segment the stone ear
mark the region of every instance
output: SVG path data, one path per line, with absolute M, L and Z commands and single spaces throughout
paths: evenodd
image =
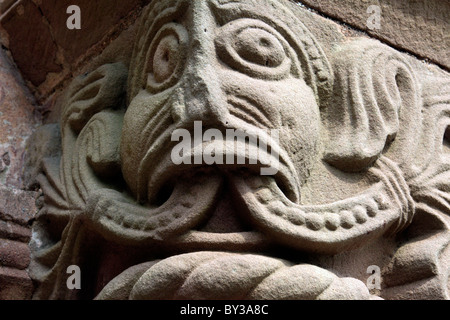
M 346 45 L 335 53 L 332 59 L 335 78 L 333 92 L 328 104 L 322 111 L 324 123 L 327 129 L 328 138 L 324 158 L 326 162 L 342 170 L 349 172 L 360 171 L 372 164 L 383 152 L 393 140 L 398 139 L 400 134 L 407 140 L 413 138 L 409 132 L 400 133 L 403 129 L 401 125 L 404 120 L 419 117 L 419 122 L 414 125 L 420 125 L 420 111 L 417 107 L 417 94 L 416 81 L 412 70 L 404 57 L 387 47 L 373 40 L 359 39 Z M 402 149 L 406 148 L 405 141 L 401 141 Z M 417 128 L 412 132 L 418 132 Z
M 116 109 L 120 107 L 125 97 L 126 91 L 127 69 L 123 63 L 119 62 L 112 64 L 104 64 L 93 71 L 84 75 L 75 78 L 68 90 L 66 101 L 62 115 L 62 124 L 69 124 L 74 131 L 79 133 L 93 115 L 105 109 L 110 108 Z

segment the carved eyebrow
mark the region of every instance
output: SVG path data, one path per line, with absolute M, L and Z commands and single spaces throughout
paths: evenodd
M 217 3 L 220 5 L 225 5 L 229 3 L 238 2 L 242 1 L 240 0 L 217 0 Z
M 268 21 L 274 22 L 263 14 L 260 13 L 247 3 L 240 0 L 214 0 L 209 2 L 210 9 L 219 25 L 221 26 L 233 20 L 241 18 L 248 18 L 259 19 L 271 25 Z M 269 13 L 268 16 L 276 19 L 278 17 Z
M 186 11 L 190 3 L 186 0 L 174 0 L 170 1 L 156 1 L 154 6 L 149 11 L 145 19 L 151 23 L 146 23 L 146 27 L 147 31 L 145 34 L 145 38 L 151 40 L 155 36 L 157 32 L 163 25 L 176 19 L 181 17 Z
M 234 20 L 245 18 L 260 20 L 280 33 L 291 45 L 295 45 L 295 35 L 293 31 L 285 21 L 278 15 L 278 11 L 271 8 L 270 12 L 262 12 L 255 9 L 247 3 L 235 0 L 217 0 L 210 2 L 210 9 L 219 25 L 222 26 Z M 278 10 L 283 9 L 280 6 Z M 239 8 L 239 10 L 235 9 Z
M 288 42 L 295 54 L 296 61 L 293 65 L 305 80 L 308 85 L 312 87 L 317 99 L 320 91 L 327 97 L 331 93 L 333 82 L 333 72 L 325 54 L 309 29 L 293 13 L 287 5 L 277 1 L 272 2 L 261 0 L 263 8 L 259 7 L 255 8 L 255 0 L 242 0 L 238 2 L 231 0 L 214 0 L 210 2 L 210 9 L 214 16 L 219 27 L 238 19 L 244 18 L 248 18 L 262 21 L 274 29 Z
M 301 77 L 305 75 L 304 71 L 302 68 L 305 62 L 300 53 L 302 52 L 302 47 L 297 40 L 295 33 L 288 24 L 283 21 L 278 14 L 276 10 L 280 10 L 284 7 L 270 8 L 273 9 L 266 12 L 262 12 L 254 9 L 254 7 L 245 2 L 234 0 L 217 0 L 209 2 L 209 7 L 215 18 L 217 23 L 221 27 L 232 21 L 244 18 L 259 20 L 277 31 L 282 38 L 287 42 L 293 51 L 292 54 L 289 55 L 293 63 L 291 67 L 293 73 Z
M 141 18 L 143 20 L 141 25 L 135 50 L 136 58 L 137 62 L 132 73 L 130 73 L 130 87 L 143 87 L 146 82 L 146 78 L 147 74 L 145 69 L 149 56 L 149 49 L 154 38 L 160 29 L 166 24 L 172 22 L 185 14 L 191 2 L 187 0 L 166 0 L 164 1 L 154 1 L 147 7 L 145 12 Z M 135 92 L 131 93 L 134 97 Z

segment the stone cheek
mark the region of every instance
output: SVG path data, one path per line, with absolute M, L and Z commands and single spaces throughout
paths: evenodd
M 120 62 L 105 64 L 73 80 L 62 103 L 60 125 L 40 130 L 35 140 L 61 140 L 61 153 L 41 146 L 28 162 L 27 178 L 40 185 L 46 198 L 33 226 L 31 277 L 39 284 L 33 297 L 44 299 L 100 298 L 173 299 L 192 297 L 203 299 L 373 299 L 375 293 L 387 298 L 403 297 L 446 298 L 445 262 L 449 240 L 448 157 L 446 151 L 449 116 L 449 78 L 432 76 L 426 66 L 374 40 L 357 38 L 335 43 L 320 43 L 298 17 L 311 14 L 288 2 L 258 0 L 224 1 L 154 1 L 143 11 L 129 68 Z M 171 152 L 179 141 L 172 139 L 176 129 L 195 138 L 199 121 L 206 130 L 214 130 L 224 152 L 233 162 L 175 164 Z M 278 171 L 271 175 L 259 174 L 265 163 L 260 159 L 239 163 L 235 159 L 254 160 L 245 151 L 254 149 L 251 138 L 256 136 L 266 147 L 261 156 L 276 162 Z M 83 281 L 88 290 L 68 291 L 63 275 L 73 263 L 90 270 Z M 367 288 L 365 271 L 374 263 L 387 279 L 380 288 Z M 203 159 L 209 142 L 193 140 L 184 150 L 194 158 Z M 228 129 L 248 133 L 248 140 L 235 141 L 231 147 L 223 140 Z M 418 290 L 416 297 L 407 290 L 429 277 L 432 294 Z M 315 29 L 322 27 L 342 39 L 339 28 L 330 22 L 315 22 Z M 7 254 L 4 263 L 17 266 Z M 395 275 L 408 271 L 408 280 Z

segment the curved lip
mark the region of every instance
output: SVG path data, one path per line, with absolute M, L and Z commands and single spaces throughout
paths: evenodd
M 266 150 L 261 149 L 246 142 L 234 141 L 234 146 L 243 147 L 245 151 L 245 164 L 207 164 L 203 162 L 199 164 L 195 164 L 192 160 L 197 156 L 204 156 L 203 148 L 210 143 L 226 143 L 226 140 L 216 140 L 213 142 L 207 142 L 202 144 L 202 150 L 192 147 L 187 155 L 182 159 L 191 159 L 190 164 L 182 164 L 178 165 L 174 163 L 171 158 L 171 150 L 178 142 L 171 141 L 170 134 L 162 134 L 153 145 L 163 146 L 159 150 L 155 150 L 151 147 L 141 163 L 139 170 L 139 179 L 146 179 L 145 183 L 146 189 L 142 190 L 144 184 L 142 180 L 138 184 L 138 195 L 140 201 L 144 200 L 149 201 L 154 200 L 162 186 L 172 179 L 177 179 L 184 175 L 187 179 L 187 173 L 192 170 L 203 170 L 207 171 L 210 168 L 217 168 L 222 171 L 230 171 L 238 173 L 244 171 L 254 174 L 261 174 L 260 169 L 266 167 L 259 161 L 262 156 L 271 164 L 276 164 L 277 172 L 273 175 L 276 181 L 285 187 L 286 196 L 294 203 L 299 203 L 300 199 L 300 182 L 294 165 L 289 156 L 274 139 L 261 129 L 251 126 L 249 134 L 254 135 L 256 134 L 259 140 L 267 146 Z M 233 149 L 232 151 L 225 150 L 222 154 L 224 160 L 231 156 L 234 160 L 238 155 L 242 156 Z M 250 157 L 249 156 L 250 150 L 260 152 L 256 164 L 249 164 Z M 148 172 L 144 174 L 144 168 L 148 168 Z

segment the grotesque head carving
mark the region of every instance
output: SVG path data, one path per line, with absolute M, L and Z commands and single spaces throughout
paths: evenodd
M 281 5 L 269 6 L 270 11 L 254 10 L 251 3 L 203 2 L 192 3 L 181 1 L 157 3 L 148 9 L 139 36 L 130 72 L 128 93 L 130 101 L 125 118 L 123 139 L 121 145 L 124 176 L 133 193 L 144 201 L 155 193 L 158 186 L 152 185 L 156 175 L 165 174 L 154 172 L 162 161 L 170 162 L 164 155 L 169 155 L 173 146 L 170 135 L 177 128 L 193 129 L 194 121 L 202 121 L 204 128 L 255 130 L 277 128 L 280 132 L 280 148 L 291 153 L 289 159 L 297 171 L 287 173 L 299 180 L 305 180 L 317 156 L 319 146 L 320 124 L 317 92 L 330 86 L 330 72 L 327 60 L 309 32 L 290 14 L 288 24 L 283 19 L 288 13 Z M 313 60 L 317 60 L 316 64 L 323 78 L 319 81 L 315 72 L 310 70 Z M 311 56 L 309 47 L 314 47 L 316 56 Z
M 438 99 L 447 113 L 435 112 L 433 106 L 422 106 L 420 87 L 416 73 L 405 57 L 374 41 L 357 39 L 326 54 L 312 34 L 289 8 L 292 4 L 282 1 L 173 0 L 152 2 L 144 12 L 129 71 L 120 63 L 103 66 L 75 80 L 68 92 L 61 122 L 63 153 L 59 162 L 48 158 L 39 179 L 47 200 L 34 226 L 32 275 L 40 284 L 36 293 L 37 298 L 74 298 L 79 297 L 118 298 L 263 298 L 274 299 L 297 298 L 370 298 L 370 293 L 360 280 L 339 277 L 317 261 L 318 256 L 332 256 L 366 246 L 385 236 L 395 235 L 411 224 L 418 204 L 421 214 L 439 215 L 419 205 L 427 199 L 426 191 L 445 186 L 443 198 L 448 213 L 448 184 L 438 173 L 448 173 L 448 155 L 443 154 L 442 139 L 448 124 L 448 100 Z M 277 162 L 277 173 L 267 176 L 260 175 L 261 162 L 229 163 L 225 161 L 175 164 L 171 156 L 178 142 L 172 133 L 181 129 L 195 136 L 199 121 L 204 130 L 213 129 L 225 136 L 226 130 L 239 130 L 259 136 L 267 148 L 264 155 Z M 91 267 L 83 281 L 87 288 L 81 293 L 68 290 L 62 276 L 70 264 Z M 246 139 L 223 149 L 223 159 L 236 159 L 253 147 Z M 189 156 L 202 159 L 208 142 L 194 140 Z M 439 130 L 429 132 L 420 126 L 430 119 L 444 121 Z M 413 154 L 421 151 L 425 144 L 430 149 L 430 156 L 416 159 Z M 277 140 L 267 134 L 269 130 L 277 131 Z M 213 140 L 222 143 L 216 133 Z

